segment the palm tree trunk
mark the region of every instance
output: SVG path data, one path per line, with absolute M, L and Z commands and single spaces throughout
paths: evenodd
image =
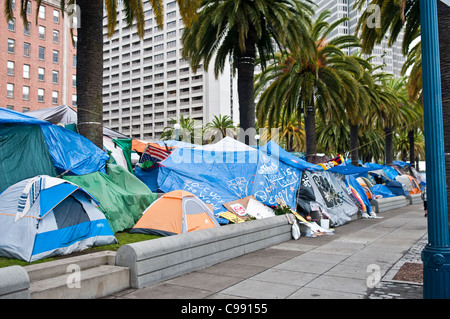
M 410 147 L 409 156 L 409 160 L 412 167 L 416 168 L 415 161 L 415 130 L 408 131 L 409 149 Z
M 312 101 L 309 106 L 306 106 L 304 110 L 305 120 L 305 124 L 306 146 L 306 157 L 307 161 L 312 163 L 315 161 L 316 157 L 317 150 L 316 146 L 315 115 L 314 100 L 312 97 Z
M 450 203 L 450 31 L 450 7 L 441 1 L 437 1 L 438 18 L 439 36 L 441 75 L 442 99 L 442 109 L 443 115 L 444 135 L 445 163 L 447 191 L 447 203 Z M 448 204 L 449 224 L 450 222 L 450 204 Z
M 237 81 L 238 85 L 239 107 L 240 121 L 240 128 L 246 131 L 249 129 L 255 128 L 255 120 L 256 116 L 255 112 L 254 91 L 254 75 L 256 51 L 255 45 L 256 41 L 256 32 L 254 28 L 250 28 L 246 41 L 246 51 L 237 55 L 237 67 L 238 77 Z M 254 141 L 246 140 L 245 143 L 249 145 Z
M 81 12 L 81 26 L 78 30 L 77 57 L 77 96 L 78 104 L 77 108 L 78 120 L 77 126 L 79 133 L 90 140 L 99 147 L 103 149 L 103 113 L 102 96 L 103 74 L 103 1 L 99 0 L 78 0 L 77 3 Z
M 393 129 L 390 127 L 386 127 L 384 128 L 385 136 L 385 164 L 391 166 L 393 165 Z
M 359 142 L 358 140 L 359 136 L 359 127 L 357 124 L 355 125 L 350 122 L 349 121 L 350 129 L 350 139 L 351 159 L 351 164 L 355 166 L 359 166 L 359 156 L 358 152 Z

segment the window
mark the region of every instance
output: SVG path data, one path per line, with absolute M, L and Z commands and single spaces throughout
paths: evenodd
M 58 84 L 58 82 L 59 72 L 57 71 L 53 71 L 52 74 L 52 83 L 57 84 Z
M 46 7 L 42 5 L 39 8 L 39 18 L 44 19 L 46 18 Z
M 77 106 L 77 96 L 76 94 L 72 94 L 72 106 L 75 107 Z
M 39 60 L 44 60 L 45 58 L 45 48 L 40 46 L 39 47 Z
M 23 86 L 23 100 L 29 100 L 30 96 L 30 87 L 28 86 Z
M 75 55 L 73 55 L 73 67 L 76 68 L 77 66 L 77 56 Z
M 26 43 L 25 41 L 24 46 L 24 56 L 26 57 L 30 57 L 31 46 L 30 43 Z
M 55 23 L 59 23 L 59 18 L 60 14 L 59 16 L 59 11 L 57 10 L 53 10 L 53 22 Z
M 24 35 L 30 36 L 30 33 L 31 23 L 29 22 L 28 21 L 26 26 L 24 26 Z
M 59 51 L 55 50 L 53 50 L 53 63 L 58 63 L 59 61 Z
M 45 27 L 40 25 L 38 29 L 39 31 L 39 39 L 45 40 L 46 27 L 45 29 Z
M 45 91 L 44 89 L 40 89 L 39 87 L 38 92 L 38 102 L 44 102 L 44 97 Z
M 29 111 L 29 108 L 27 107 L 23 107 L 22 110 L 23 113 L 25 113 Z
M 167 22 L 167 28 L 170 29 L 176 27 L 176 21 L 169 21 L 171 22 Z
M 15 51 L 15 40 L 13 39 L 8 39 L 8 53 L 13 53 L 14 55 Z
M 15 76 L 14 75 L 15 63 L 12 61 L 7 61 L 7 75 Z
M 72 75 L 72 86 L 75 87 L 76 87 L 76 75 Z
M 30 65 L 24 64 L 23 67 L 23 78 L 25 79 L 29 79 L 30 77 Z
M 56 91 L 52 91 L 52 103 L 54 104 L 58 104 L 58 92 Z
M 27 1 L 26 12 L 27 14 L 31 14 L 31 1 Z
M 15 31 L 15 18 L 14 18 L 8 21 L 8 30 L 11 31 Z
M 53 30 L 53 42 L 58 43 L 59 43 L 59 31 L 57 30 Z
M 45 69 L 41 67 L 39 67 L 38 70 L 38 80 L 40 81 L 44 81 L 45 77 Z
M 7 97 L 10 98 L 14 98 L 14 84 L 10 83 L 7 83 Z

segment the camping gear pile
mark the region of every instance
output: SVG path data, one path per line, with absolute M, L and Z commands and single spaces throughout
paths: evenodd
M 356 168 L 339 156 L 326 163 L 314 164 L 287 152 L 272 140 L 260 147 L 250 147 L 228 136 L 214 144 L 200 145 L 175 141 L 146 142 L 129 138 L 104 127 L 104 150 L 99 148 L 76 132 L 76 112 L 66 106 L 28 113 L 32 116 L 0 108 L 0 256 L 22 259 L 29 262 L 48 257 L 70 254 L 95 246 L 117 243 L 114 233 L 121 232 L 153 234 L 167 236 L 284 214 L 293 226 L 293 236 L 298 239 L 297 222 L 308 237 L 334 233 L 333 229 L 348 222 L 358 213 L 365 217 L 376 217 L 370 206 L 370 199 L 420 192 L 420 185 L 425 185 L 425 181 L 414 176 L 417 172 L 401 161 L 393 167 L 367 163 Z

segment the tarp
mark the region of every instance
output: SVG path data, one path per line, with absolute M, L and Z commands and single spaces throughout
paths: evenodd
M 355 176 L 351 175 L 345 175 L 345 180 L 347 184 L 347 185 L 351 186 L 356 190 L 363 201 L 367 209 L 367 213 L 370 214 L 372 210 L 369 198 L 368 198 L 366 193 L 362 186 L 357 181 Z
M 353 215 L 355 215 L 359 210 L 349 195 L 349 191 L 344 183 L 335 177 L 330 172 L 324 171 L 316 171 L 312 172 L 304 169 L 301 179 L 301 184 L 297 193 L 297 198 L 298 212 L 304 216 L 310 214 L 315 210 L 311 204 L 318 204 L 323 212 L 329 216 L 331 224 L 335 227 L 342 225 L 350 221 Z
M 0 108 L 0 127 L 3 131 L 0 140 L 0 163 L 8 174 L 10 166 L 15 166 L 15 171 L 24 173 L 3 178 L 3 188 L 23 179 L 41 174 L 56 176 L 49 166 L 48 157 L 50 157 L 57 175 L 63 173 L 81 175 L 97 171 L 104 171 L 106 162 L 109 158 L 107 154 L 96 146 L 89 140 L 78 134 L 57 125 L 52 124 L 18 112 Z M 33 172 L 29 174 L 30 166 L 35 166 Z
M 338 173 L 344 175 L 361 175 L 369 172 L 373 170 L 373 168 L 369 167 L 365 167 L 355 166 L 351 164 L 344 164 L 346 165 L 341 165 L 335 166 L 327 170 L 334 173 Z
M 375 184 L 371 189 L 374 195 L 377 196 L 377 195 L 382 196 L 382 198 L 396 197 L 395 196 L 385 185 L 381 184 Z
M 12 185 L 22 180 L 39 175 L 57 176 L 57 172 L 49 152 L 41 129 L 39 125 L 28 125 L 0 124 L 0 193 Z
M 67 105 L 59 105 L 61 106 L 56 106 L 27 112 L 27 115 L 34 117 L 41 120 L 51 122 L 49 123 L 67 126 L 66 128 L 76 131 L 77 116 L 77 112 Z M 107 136 L 111 138 L 123 138 L 127 139 L 130 137 L 120 133 L 112 130 L 106 127 L 103 127 L 103 135 Z M 75 123 L 75 129 L 72 127 Z
M 292 166 L 300 170 L 309 169 L 313 169 L 322 170 L 321 167 L 303 160 L 296 156 L 286 151 L 276 143 L 271 140 L 269 142 L 259 148 L 259 150 L 263 151 L 268 155 L 277 158 L 281 161 L 288 165 Z
M 103 211 L 114 233 L 132 228 L 139 219 L 143 211 L 156 199 L 157 195 L 151 192 L 149 188 L 133 175 L 120 166 L 116 165 L 108 164 L 108 174 L 98 172 L 89 174 L 82 176 L 64 176 L 64 178 L 85 189 L 98 200 L 100 210 Z
M 284 157 L 282 153 L 278 151 L 279 146 L 275 144 L 272 148 L 282 155 L 272 156 L 261 150 L 249 149 L 243 147 L 244 151 L 222 151 L 181 148 L 177 148 L 167 159 L 160 163 L 157 183 L 160 190 L 166 192 L 179 189 L 188 191 L 194 194 L 207 204 L 212 204 L 216 213 L 224 210 L 222 204 L 251 195 L 268 206 L 276 205 L 276 198 L 283 198 L 287 205 L 295 209 L 296 205 L 295 196 L 300 180 L 301 171 L 299 167 L 304 168 L 314 165 L 303 165 L 297 157 L 297 163 L 290 161 L 291 155 Z

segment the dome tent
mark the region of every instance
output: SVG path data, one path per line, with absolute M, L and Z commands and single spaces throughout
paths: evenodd
M 58 178 L 43 175 L 21 181 L 11 186 L 0 194 L 0 200 L 2 204 L 0 208 L 0 255 L 2 256 L 24 260 L 30 262 L 53 256 L 64 255 L 84 250 L 90 247 L 118 243 L 103 213 L 96 208 L 96 201 L 92 196 L 81 188 L 71 183 Z
M 215 218 L 211 209 L 196 196 L 189 192 L 180 190 L 176 190 L 165 194 L 153 203 L 144 211 L 143 215 L 130 232 L 131 233 L 140 233 L 153 234 L 167 236 L 189 232 L 197 230 L 219 227 L 219 225 Z

